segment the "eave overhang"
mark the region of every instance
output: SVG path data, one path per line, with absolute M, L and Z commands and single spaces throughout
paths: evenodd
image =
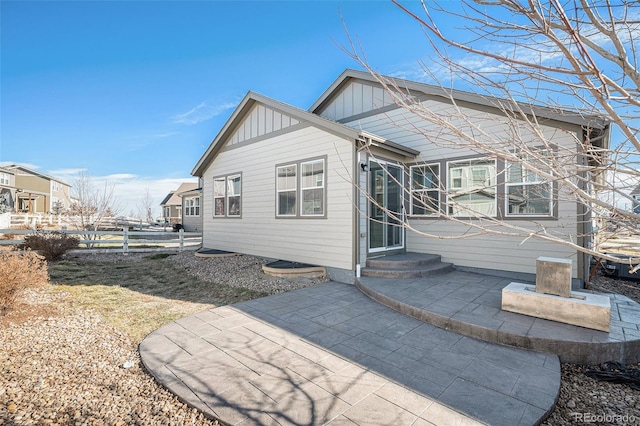
M 605 117 L 599 115 L 585 114 L 573 111 L 515 102 L 508 100 L 457 90 L 449 89 L 439 86 L 386 76 L 379 77 L 392 88 L 396 87 L 406 93 L 421 93 L 425 95 L 442 98 L 449 101 L 464 102 L 516 114 L 520 112 L 528 115 L 589 128 L 604 129 L 608 127 L 610 123 Z M 308 110 L 316 115 L 330 102 L 336 94 L 352 80 L 360 80 L 370 83 L 381 85 L 380 81 L 370 73 L 351 69 L 346 69 Z
M 417 151 L 402 146 L 374 135 L 328 119 L 312 113 L 253 92 L 248 92 L 211 143 L 206 151 L 196 164 L 191 173 L 194 176 L 201 177 L 208 166 L 215 158 L 222 148 L 225 142 L 232 134 L 240 120 L 248 113 L 255 104 L 259 103 L 293 117 L 303 122 L 307 122 L 313 126 L 342 137 L 352 143 L 369 140 L 389 150 L 393 150 L 402 155 L 413 156 L 417 155 Z

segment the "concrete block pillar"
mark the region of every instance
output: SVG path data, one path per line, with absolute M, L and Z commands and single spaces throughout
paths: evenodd
M 555 295 L 563 297 L 571 297 L 571 271 L 572 261 L 567 259 L 544 257 L 539 257 L 536 262 L 536 283 L 535 290 L 539 293 Z

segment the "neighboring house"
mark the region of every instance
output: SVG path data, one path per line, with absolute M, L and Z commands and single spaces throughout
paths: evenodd
M 183 210 L 181 193 L 197 189 L 198 185 L 197 183 L 188 183 L 184 182 L 175 191 L 171 191 L 162 201 L 160 205 L 162 209 L 162 216 L 167 223 L 176 224 L 182 224 Z
M 636 214 L 640 214 L 640 185 L 639 185 L 634 188 L 630 194 L 631 198 L 634 200 L 633 209 L 633 213 Z
M 7 171 L 14 174 L 16 191 L 15 211 L 28 213 L 53 214 L 59 214 L 68 210 L 71 206 L 70 185 L 61 180 L 17 164 L 2 167 Z
M 588 277 L 589 257 L 564 245 L 531 238 L 527 240 L 487 234 L 461 239 L 445 238 L 462 234 L 470 228 L 461 221 L 447 221 L 424 206 L 455 215 L 464 214 L 448 204 L 436 188 L 445 187 L 448 196 L 458 201 L 456 208 L 466 209 L 534 228 L 532 222 L 544 221 L 549 233 L 555 228 L 570 229 L 578 244 L 589 245 L 590 220 L 577 220 L 577 215 L 586 215 L 575 202 L 551 199 L 555 189 L 549 186 L 548 199 L 527 196 L 527 191 L 541 188 L 532 186 L 525 176 L 505 178 L 505 162 L 458 146 L 447 148 L 435 145 L 411 129 L 440 130 L 396 105 L 390 96 L 370 74 L 347 69 L 325 92 L 307 112 L 253 92 L 248 92 L 191 172 L 202 181 L 203 247 L 325 266 L 329 277 L 344 282 L 353 282 L 358 265 L 364 265 L 368 257 L 401 252 L 433 253 L 463 269 L 482 271 L 530 279 L 535 272 L 537 257 L 545 256 L 573 259 L 573 277 L 582 280 Z M 582 140 L 586 135 L 604 145 L 608 144 L 608 123 L 593 117 L 565 117 L 541 107 L 535 114 L 557 145 L 576 150 L 576 138 Z M 487 98 L 463 92 L 453 92 L 459 109 L 489 131 L 507 133 L 507 119 Z M 444 113 L 455 110 L 446 91 L 434 86 L 402 80 L 395 81 L 431 109 Z M 428 239 L 398 225 L 388 211 L 406 217 L 412 228 L 436 236 Z M 419 196 L 424 203 L 416 202 L 417 197 L 405 197 L 407 191 Z M 374 199 L 387 210 L 379 208 L 369 200 Z M 469 191 L 475 187 L 484 188 L 480 191 Z
M 0 213 L 11 212 L 13 211 L 16 203 L 16 196 L 15 175 L 13 171 L 0 167 Z
M 202 231 L 202 217 L 201 210 L 202 188 L 199 182 L 196 186 L 196 188 L 176 193 L 182 200 L 182 224 L 185 231 L 192 232 L 198 232 Z

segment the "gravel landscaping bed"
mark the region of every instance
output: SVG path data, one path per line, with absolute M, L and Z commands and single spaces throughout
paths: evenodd
M 132 424 L 155 425 L 214 425 L 219 424 L 184 404 L 154 381 L 143 369 L 137 350 L 137 343 L 92 311 L 74 306 L 70 294 L 59 291 L 52 284 L 26 292 L 22 304 L 0 320 L 0 425 L 39 425 L 43 424 L 78 425 L 119 425 Z M 583 374 L 590 367 L 563 364 L 561 390 L 557 407 L 544 425 L 566 425 L 579 423 L 610 424 L 627 424 L 640 423 L 640 393 L 624 385 L 596 381 Z M 262 273 L 261 265 L 265 260 L 248 256 L 203 259 L 186 252 L 162 260 L 184 269 L 188 274 L 213 283 L 218 282 L 233 286 L 248 287 L 260 292 L 273 293 L 316 284 L 322 281 L 312 279 L 290 280 L 268 276 Z M 596 290 L 622 293 L 636 301 L 640 300 L 640 288 L 637 283 L 597 276 L 593 286 Z M 143 261 L 148 254 L 131 254 L 127 256 L 106 254 L 74 256 L 78 261 L 112 262 L 116 264 Z
M 183 252 L 173 256 L 167 257 L 166 261 L 185 269 L 191 275 L 210 282 L 220 282 L 233 287 L 240 287 L 270 294 L 285 292 L 329 281 L 324 278 L 306 278 L 286 279 L 265 274 L 262 270 L 262 265 L 271 261 L 266 259 L 250 256 L 234 256 L 226 257 L 198 258 L 191 253 Z
M 0 325 L 0 424 L 33 425 L 51 424 L 70 425 L 123 425 L 138 424 L 161 425 L 212 425 L 217 423 L 205 418 L 200 412 L 182 403 L 172 394 L 160 386 L 143 370 L 136 347 L 125 335 L 107 324 L 101 317 L 71 308 L 59 308 L 45 316 L 34 316 L 21 323 Z M 65 294 L 60 293 L 53 295 L 44 288 L 30 294 L 33 301 L 48 299 L 61 306 Z
M 39 425 L 43 424 L 76 425 L 218 425 L 216 420 L 205 418 L 203 414 L 181 402 L 171 393 L 155 382 L 142 366 L 137 349 L 138 342 L 132 342 L 127 336 L 90 310 L 74 307 L 69 294 L 58 291 L 53 284 L 25 292 L 23 302 L 6 316 L 0 318 L 0 425 Z M 326 281 L 326 279 L 310 279 L 288 280 L 262 274 L 261 266 L 266 260 L 249 256 L 215 259 L 196 258 L 191 251 L 169 256 L 163 261 L 185 270 L 187 274 L 208 282 L 246 288 L 269 294 L 305 287 Z M 115 268 L 119 265 L 144 261 L 150 253 L 133 253 L 126 255 L 108 254 L 75 254 L 68 257 L 79 262 L 113 263 Z
M 586 376 L 585 371 L 598 367 L 568 364 L 562 364 L 562 370 L 560 396 L 554 412 L 543 424 L 548 426 L 559 425 L 568 425 L 585 423 L 598 424 L 640 424 L 640 391 L 634 390 L 626 385 L 599 381 Z M 605 276 L 597 274 L 589 288 L 596 291 L 622 294 L 637 302 L 640 302 L 640 283 Z M 627 366 L 640 369 L 640 364 Z

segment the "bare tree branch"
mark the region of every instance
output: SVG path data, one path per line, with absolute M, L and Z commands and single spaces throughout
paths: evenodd
M 91 231 L 95 231 L 99 230 L 100 226 L 104 226 L 105 219 L 116 215 L 118 209 L 114 194 L 114 186 L 109 186 L 105 180 L 103 188 L 97 188 L 93 180 L 86 173 L 82 172 L 74 179 L 71 197 L 73 201 L 69 213 L 63 220 L 78 230 Z M 97 234 L 86 234 L 82 236 L 87 240 L 93 240 L 97 239 Z M 89 242 L 88 247 L 93 245 Z
M 616 230 L 608 235 L 613 238 L 621 232 L 638 234 L 639 215 L 632 208 L 638 204 L 629 193 L 640 181 L 640 77 L 637 47 L 640 36 L 640 3 L 584 0 L 566 4 L 558 0 L 461 0 L 459 9 L 433 1 L 422 0 L 419 8 L 414 4 L 391 0 L 422 27 L 435 56 L 421 63 L 422 70 L 450 108 L 433 109 L 418 98 L 398 79 L 381 77 L 367 61 L 361 46 L 350 38 L 346 51 L 374 76 L 396 103 L 408 113 L 404 116 L 388 115 L 387 119 L 396 126 L 423 138 L 431 144 L 449 150 L 465 150 L 505 164 L 503 174 L 517 166 L 519 173 L 534 176 L 540 188 L 553 188 L 553 206 L 569 202 L 581 207 L 584 215 L 576 219 L 590 224 L 593 217 L 598 225 Z M 385 213 L 402 227 L 430 238 L 460 238 L 488 234 L 520 238 L 523 242 L 531 238 L 554 242 L 594 256 L 606 256 L 602 244 L 607 237 L 601 232 L 596 246 L 586 247 L 575 238 L 594 238 L 592 234 L 578 235 L 555 228 L 544 221 L 503 221 L 499 215 L 483 214 L 456 200 L 446 182 L 438 182 L 438 193 L 443 206 L 429 212 L 432 216 L 466 226 L 469 232 L 447 237 L 416 228 L 413 221 L 390 210 Z M 441 83 L 442 77 L 434 64 L 447 71 L 453 83 L 466 82 L 485 95 L 485 101 L 499 110 L 505 119 L 499 132 L 480 124 L 458 100 L 457 92 Z M 555 144 L 556 135 L 545 124 L 552 114 L 563 120 L 578 117 L 592 123 L 584 126 L 582 134 L 572 133 L 574 146 Z M 450 22 L 452 17 L 463 22 L 464 29 L 444 30 L 438 22 Z M 430 205 L 405 186 L 405 198 L 430 209 Z M 474 188 L 475 193 L 492 191 L 493 184 Z

